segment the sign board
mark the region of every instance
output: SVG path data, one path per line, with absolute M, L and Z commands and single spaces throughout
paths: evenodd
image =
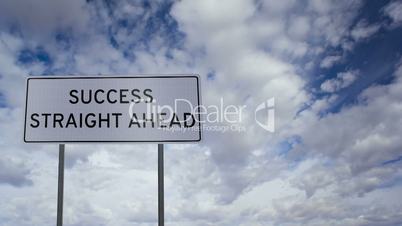
M 29 143 L 40 142 L 55 142 L 59 143 L 76 142 L 196 142 L 201 140 L 200 105 L 200 98 L 199 77 L 195 75 L 179 75 L 177 76 L 115 76 L 109 77 L 99 76 L 95 77 L 89 76 L 82 77 L 76 76 L 56 76 L 28 77 L 26 84 L 26 98 L 24 136 L 24 141 Z

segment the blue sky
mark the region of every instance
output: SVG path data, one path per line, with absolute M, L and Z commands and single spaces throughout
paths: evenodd
M 195 73 L 201 76 L 202 99 L 205 105 L 218 104 L 222 97 L 227 104 L 246 105 L 251 109 L 271 97 L 275 97 L 276 129 L 273 134 L 256 126 L 252 111 L 246 113 L 241 125 L 247 127 L 245 132 L 230 131 L 224 132 L 206 131 L 203 141 L 198 144 L 167 145 L 166 162 L 166 225 L 262 226 L 275 225 L 374 225 L 394 226 L 402 224 L 401 201 L 402 110 L 402 1 L 253 0 L 153 1 L 44 1 L 4 0 L 0 5 L 0 225 L 54 225 L 56 212 L 57 146 L 24 144 L 22 138 L 25 78 L 29 75 L 91 75 L 176 74 Z M 156 225 L 156 144 L 114 145 L 69 145 L 66 150 L 65 225 Z

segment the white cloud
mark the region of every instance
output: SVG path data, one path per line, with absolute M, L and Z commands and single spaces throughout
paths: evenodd
M 276 14 L 287 13 L 292 9 L 294 9 L 297 4 L 297 1 L 295 0 L 286 0 L 282 1 L 268 0 L 263 0 L 265 1 L 261 1 L 262 7 L 263 7 L 265 11 L 269 12 L 271 14 Z
M 11 184 L 9 185 L 17 186 L 32 185 L 32 181 L 28 178 L 29 170 L 21 160 L 5 159 L 7 158 L 3 159 L 0 159 L 0 183 Z
M 341 45 L 347 35 L 349 26 L 352 24 L 354 18 L 357 16 L 356 11 L 361 5 L 361 1 L 345 1 L 339 2 L 312 0 L 308 5 L 312 12 L 316 16 L 313 21 L 312 31 L 315 36 L 323 36 L 325 45 L 329 45 L 335 47 Z
M 338 55 L 331 55 L 326 57 L 321 61 L 320 66 L 322 68 L 329 68 L 331 67 L 342 59 L 342 57 Z
M 72 29 L 76 32 L 83 33 L 88 29 L 88 25 L 89 19 L 88 14 L 85 9 L 85 2 L 51 1 L 37 1 L 39 2 L 21 1 L 6 0 L 1 2 L 0 15 L 0 28 L 7 30 L 10 25 L 20 28 L 24 35 L 30 37 L 34 37 L 38 39 L 46 38 L 54 32 L 65 29 Z
M 198 2 L 182 1 L 174 7 L 172 13 L 179 22 L 180 29 L 188 35 L 187 43 L 191 51 L 197 51 L 198 48 L 205 49 L 206 56 L 202 63 L 214 68 L 219 73 L 216 79 L 218 85 L 209 87 L 209 92 L 204 99 L 204 104 L 212 104 L 217 102 L 217 94 L 232 103 L 242 105 L 245 96 L 250 95 L 249 101 L 251 106 L 255 106 L 268 97 L 274 97 L 280 102 L 289 103 L 278 109 L 277 125 L 279 129 L 292 119 L 307 97 L 303 90 L 304 81 L 298 77 L 293 66 L 270 54 L 257 48 L 255 41 L 261 33 L 251 30 L 248 24 L 256 25 L 261 18 L 253 19 L 250 13 L 256 10 L 249 0 L 245 6 L 245 1 L 231 2 L 234 6 L 239 6 L 239 10 L 233 10 L 235 20 L 231 20 L 230 25 L 219 22 L 212 25 L 211 16 L 215 11 L 220 13 L 226 10 L 227 5 L 214 5 L 212 12 L 207 1 Z M 217 195 L 218 200 L 224 203 L 231 203 L 246 189 L 259 181 L 251 180 L 247 175 L 255 172 L 242 168 L 255 161 L 253 156 L 250 156 L 250 152 L 269 140 L 274 139 L 264 135 L 259 128 L 248 126 L 248 133 L 256 136 L 241 136 L 237 133 L 213 134 L 206 134 L 211 152 L 211 160 L 217 168 L 217 176 L 221 181 L 218 185 Z M 244 121 L 245 125 L 253 123 L 251 118 Z M 234 93 L 233 86 L 239 86 Z M 288 92 L 282 92 L 278 90 L 288 90 Z M 200 16 L 194 18 L 194 13 Z M 248 10 L 240 10 L 244 8 Z
M 336 78 L 325 80 L 321 85 L 321 89 L 322 91 L 331 93 L 336 92 L 351 85 L 357 78 L 359 74 L 360 73 L 356 70 L 352 70 L 352 71 L 341 72 L 337 74 Z
M 326 164 L 321 163 L 307 170 L 302 177 L 295 179 L 295 185 L 304 190 L 310 197 L 320 189 L 336 193 L 340 196 L 364 196 L 388 184 L 392 184 L 402 173 L 397 164 L 383 164 L 388 161 L 399 157 L 402 146 L 397 134 L 401 132 L 398 126 L 401 122 L 398 112 L 402 102 L 400 89 L 401 85 L 401 68 L 399 67 L 395 73 L 396 80 L 394 84 L 373 86 L 365 90 L 360 97 L 360 101 L 357 105 L 342 109 L 338 114 L 330 114 L 320 119 L 315 118 L 310 112 L 302 113 L 302 126 L 298 128 L 304 130 L 295 133 L 302 134 L 303 145 L 297 149 L 303 154 L 302 150 L 308 148 L 309 152 L 303 153 L 312 156 L 320 156 Z
M 297 37 L 295 38 L 301 39 L 305 38 L 308 34 L 310 29 L 310 22 L 308 17 L 304 16 L 300 16 L 290 20 L 290 24 L 291 23 L 288 31 L 292 37 Z
M 383 8 L 384 14 L 391 18 L 395 26 L 402 22 L 402 3 L 399 1 L 393 1 L 391 2 Z
M 351 35 L 354 40 L 356 41 L 370 37 L 377 32 L 381 27 L 381 25 L 379 24 L 368 24 L 367 21 L 362 20 L 358 22 L 351 31 Z

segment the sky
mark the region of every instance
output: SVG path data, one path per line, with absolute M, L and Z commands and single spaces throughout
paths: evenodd
M 165 209 L 166 225 L 183 226 L 286 226 L 301 225 L 394 226 L 402 224 L 402 1 L 312 0 L 269 0 L 137 1 L 121 0 L 53 1 L 1 0 L 0 5 L 0 226 L 54 225 L 56 220 L 58 144 L 28 144 L 22 143 L 26 76 L 70 75 L 200 74 L 202 99 L 204 105 L 218 104 L 221 98 L 228 104 L 255 106 L 270 98 L 275 98 L 275 132 L 266 131 L 254 123 L 253 112 L 244 113 L 246 131 L 205 131 L 202 142 L 190 144 L 166 144 L 165 149 Z M 66 144 L 64 223 L 71 226 L 128 225 L 149 226 L 157 223 L 157 144 Z

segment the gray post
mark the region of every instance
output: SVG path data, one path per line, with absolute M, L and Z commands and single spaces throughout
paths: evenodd
M 164 154 L 163 156 L 164 145 L 162 144 L 158 144 L 158 226 L 164 226 Z
M 57 207 L 57 226 L 62 226 L 63 224 L 63 201 L 64 181 L 64 159 L 65 145 L 63 144 L 59 144 L 59 155 L 58 174 L 58 188 Z

